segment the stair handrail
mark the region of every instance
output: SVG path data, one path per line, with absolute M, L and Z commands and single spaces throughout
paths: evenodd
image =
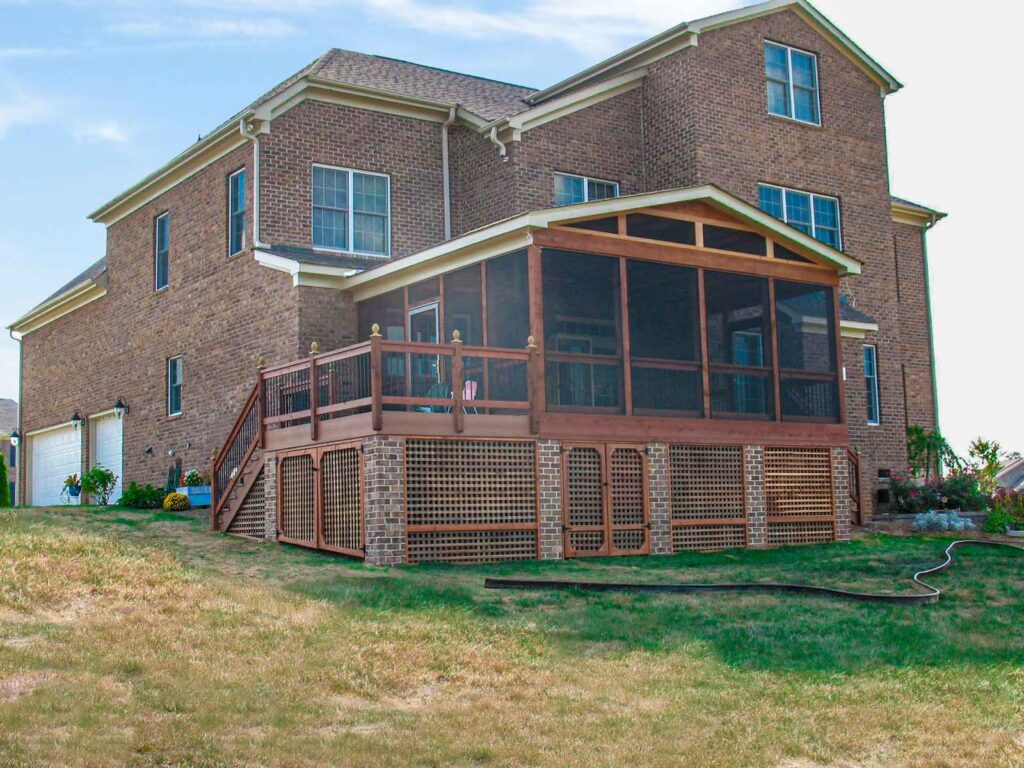
M 223 509 L 223 505 L 242 473 L 238 473 L 229 480 L 224 489 L 218 488 L 217 479 L 220 470 L 229 453 L 231 447 L 244 425 L 252 408 L 257 405 L 257 429 L 251 444 L 245 452 L 245 461 L 250 457 L 254 446 L 261 442 L 262 434 L 263 410 L 259 395 L 262 389 L 263 374 L 261 370 L 257 383 L 253 387 L 228 437 L 214 460 L 211 476 L 211 527 L 215 530 L 219 529 L 218 520 Z M 244 461 L 240 466 L 244 466 Z

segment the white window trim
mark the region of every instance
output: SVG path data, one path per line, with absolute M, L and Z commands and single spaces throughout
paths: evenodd
M 584 198 L 583 203 L 590 202 L 589 193 L 589 186 L 588 182 L 594 182 L 613 185 L 615 190 L 614 198 L 620 197 L 620 185 L 617 181 L 561 172 L 553 172 L 555 177 L 563 177 L 583 180 L 583 186 Z
M 871 349 L 874 371 L 874 375 L 870 380 L 872 381 L 877 413 L 877 419 L 870 419 L 870 414 L 867 414 L 866 422 L 868 426 L 879 426 L 881 423 L 881 413 L 880 390 L 878 370 L 878 362 L 877 345 L 871 344 L 862 345 L 864 350 Z M 867 379 L 867 373 L 865 370 L 865 379 Z
M 171 392 L 172 388 L 171 375 L 171 364 L 175 361 L 179 361 L 180 381 L 178 385 L 180 389 L 183 389 L 184 370 L 183 369 L 183 354 L 167 358 L 165 375 L 167 388 L 166 399 L 166 411 L 168 417 L 178 416 L 183 413 L 183 397 L 179 397 L 178 411 L 171 411 Z
M 348 173 L 347 239 L 349 247 L 354 244 L 354 198 L 353 193 L 354 181 L 354 174 L 358 174 L 379 177 L 387 180 L 386 212 L 387 218 L 385 252 L 381 253 L 354 250 L 353 246 L 345 249 L 317 245 L 313 244 L 313 249 L 319 251 L 360 255 L 383 259 L 390 258 L 392 243 L 391 188 L 391 177 L 387 174 L 372 172 L 359 169 L 348 168 L 319 163 L 313 163 L 310 170 L 310 210 L 311 214 L 310 223 L 311 244 L 313 242 L 312 235 L 312 211 L 314 207 L 312 201 L 312 177 L 314 168 L 321 168 Z
M 154 218 L 153 231 L 153 265 L 154 269 L 153 276 L 153 284 L 155 292 L 161 292 L 165 290 L 169 287 L 169 256 L 170 248 L 169 211 L 165 211 Z M 165 219 L 168 221 L 167 228 L 167 280 L 166 284 L 162 286 L 158 285 L 159 269 L 158 271 L 159 247 L 159 234 L 160 222 Z
M 227 241 L 228 257 L 230 258 L 239 254 L 245 251 L 247 246 L 247 238 L 246 227 L 247 221 L 248 205 L 242 209 L 243 217 L 243 222 L 241 236 L 241 247 L 236 251 L 232 251 L 231 247 L 232 239 L 232 231 L 234 211 L 232 209 L 232 197 L 233 181 L 235 177 L 245 174 L 247 168 L 243 167 L 228 175 L 228 198 L 228 216 Z
M 806 195 L 810 198 L 810 217 L 811 231 L 810 236 L 819 242 L 823 242 L 816 237 L 817 224 L 814 203 L 815 199 L 829 200 L 834 202 L 836 210 L 837 250 L 842 251 L 843 245 L 842 218 L 840 201 L 838 197 L 813 193 L 805 190 L 783 187 L 778 185 L 766 183 L 759 183 L 759 189 L 763 187 L 782 191 L 782 221 L 789 224 L 788 209 L 786 198 L 787 193 Z
M 765 46 L 772 46 L 786 50 L 788 89 L 789 87 L 789 110 L 791 114 L 782 115 L 769 111 L 769 115 L 807 125 L 822 127 L 822 114 L 820 100 L 820 77 L 818 65 L 818 57 L 816 53 L 770 40 L 764 40 Z M 796 118 L 795 95 L 792 61 L 792 55 L 794 51 L 811 57 L 814 65 L 816 110 L 818 118 L 817 122 Z M 764 69 L 767 81 L 767 61 Z

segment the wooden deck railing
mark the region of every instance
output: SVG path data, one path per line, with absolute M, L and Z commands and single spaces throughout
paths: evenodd
M 212 527 L 217 528 L 220 513 L 224 502 L 237 482 L 243 469 L 254 451 L 261 441 L 260 418 L 260 387 L 258 383 L 251 391 L 239 416 L 223 447 L 214 458 L 211 479 L 212 510 L 211 521 Z
M 849 473 L 848 478 L 851 509 L 851 521 L 857 525 L 862 525 L 861 476 L 859 455 L 854 451 L 849 448 L 847 452 L 849 465 Z

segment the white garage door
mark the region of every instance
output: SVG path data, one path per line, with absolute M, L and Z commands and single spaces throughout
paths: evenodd
M 123 457 L 123 420 L 111 413 L 110 415 L 89 420 L 93 426 L 93 465 L 100 465 L 114 472 L 118 478 L 117 484 L 109 498 L 109 503 L 115 503 L 122 495 Z M 92 499 L 93 503 L 98 500 Z
M 81 470 L 81 432 L 68 426 L 47 431 L 30 437 L 31 504 L 38 506 L 49 506 L 63 504 L 61 496 L 66 478 L 72 474 L 79 474 Z

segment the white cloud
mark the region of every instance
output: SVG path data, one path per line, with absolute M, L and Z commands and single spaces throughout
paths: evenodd
M 35 125 L 46 121 L 55 111 L 55 106 L 49 101 L 30 92 L 15 84 L 5 84 L 0 80 L 0 140 L 13 128 L 19 126 Z
M 74 135 L 77 140 L 92 143 L 127 143 L 131 137 L 130 132 L 116 121 L 111 120 L 84 124 L 75 128 Z
M 70 55 L 75 52 L 71 49 L 65 48 L 12 47 L 4 47 L 0 49 L 0 60 L 57 58 Z
M 165 21 L 153 18 L 119 21 L 107 26 L 107 32 L 128 37 L 149 38 L 215 39 L 222 38 L 270 39 L 292 36 L 300 30 L 289 22 L 275 18 L 246 20 L 226 19 L 178 19 L 174 21 Z

